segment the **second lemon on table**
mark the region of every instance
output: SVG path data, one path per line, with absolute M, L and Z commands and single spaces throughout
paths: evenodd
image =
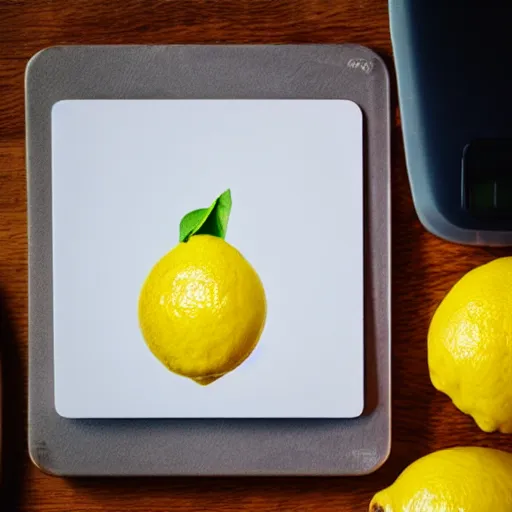
M 462 446 L 433 452 L 415 461 L 407 467 L 389 487 L 378 492 L 370 502 L 369 512 L 510 512 L 512 508 L 512 454 L 499 450 L 481 447 Z

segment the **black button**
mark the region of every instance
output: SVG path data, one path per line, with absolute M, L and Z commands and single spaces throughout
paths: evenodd
M 462 206 L 474 216 L 499 218 L 512 217 L 512 139 L 488 139 L 474 141 L 466 147 L 463 154 L 462 185 Z

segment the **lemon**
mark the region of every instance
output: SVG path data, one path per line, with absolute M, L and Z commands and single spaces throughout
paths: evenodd
M 428 334 L 428 361 L 431 380 L 435 387 L 449 396 L 457 408 L 471 416 L 483 431 L 490 432 L 498 430 L 504 433 L 512 433 L 512 257 L 504 257 L 475 268 L 463 276 L 448 293 L 438 307 L 432 319 Z
M 369 508 L 370 512 L 510 512 L 512 508 L 512 454 L 495 449 L 479 447 L 457 447 L 437 451 L 420 458 L 407 467 L 391 486 L 377 493 L 372 500 Z
M 186 242 L 181 242 L 156 263 L 143 284 L 139 299 L 139 322 L 142 334 L 149 349 L 169 370 L 181 376 L 187 377 L 203 385 L 209 384 L 236 368 L 251 354 L 258 342 L 263 331 L 266 317 L 266 298 L 262 283 L 257 273 L 240 252 L 222 238 L 208 235 L 194 235 Z

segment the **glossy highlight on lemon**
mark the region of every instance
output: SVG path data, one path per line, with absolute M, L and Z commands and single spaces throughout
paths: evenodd
M 428 361 L 431 379 L 434 386 L 449 396 L 457 408 L 473 417 L 478 426 L 485 432 L 500 431 L 509 435 L 512 431 L 512 257 L 502 257 L 475 268 L 463 276 L 448 293 L 438 307 L 432 319 L 428 334 Z
M 437 451 L 427 455 L 410 464 L 389 487 L 378 492 L 370 502 L 369 512 L 510 512 L 512 508 L 512 454 L 495 449 L 480 447 L 466 447 L 462 446 Z
M 156 263 L 144 283 L 140 294 L 138 308 L 140 329 L 147 345 L 153 354 L 171 371 L 181 376 L 187 377 L 202 385 L 208 385 L 235 369 L 247 359 L 257 345 L 265 325 L 267 305 L 264 288 L 258 274 L 240 252 L 222 238 L 205 234 L 193 235 L 185 242 L 181 242 Z

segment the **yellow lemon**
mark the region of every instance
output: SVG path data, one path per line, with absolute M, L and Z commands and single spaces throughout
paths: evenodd
M 512 454 L 493 449 L 480 447 L 456 447 L 431 453 L 415 461 L 405 469 L 392 485 L 376 494 L 370 503 L 369 512 L 510 512 L 512 508 Z
M 238 250 L 221 238 L 208 235 L 194 235 L 186 242 L 180 243 L 163 257 L 152 269 L 143 285 L 139 300 L 139 323 L 144 338 L 151 352 L 171 371 L 179 375 L 190 378 L 202 385 L 207 385 L 239 366 L 250 355 L 257 344 L 263 331 L 266 317 L 266 299 L 262 282 L 254 269 Z
M 487 432 L 498 431 L 512 434 L 512 256 L 497 259 L 472 270 L 462 277 L 449 292 L 438 307 L 432 319 L 428 334 L 428 363 L 432 383 L 439 390 L 447 394 L 461 411 L 472 416 L 482 430 Z

